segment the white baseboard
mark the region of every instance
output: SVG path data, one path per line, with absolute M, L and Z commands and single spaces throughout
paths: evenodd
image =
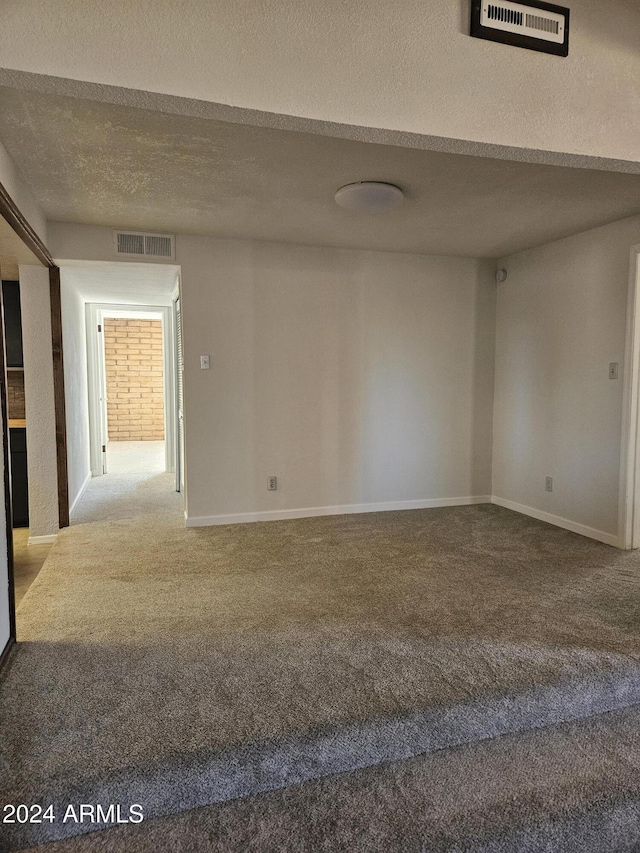
M 491 496 L 487 495 L 476 496 L 403 501 L 380 503 L 357 504 L 268 511 L 209 516 L 186 516 L 186 527 L 199 527 L 302 518 L 346 514 L 371 513 L 389 511 L 408 510 L 477 504 L 491 503 Z
M 615 547 L 619 547 L 619 540 L 617 535 L 607 533 L 599 530 L 544 511 L 495 496 L 491 496 L 491 503 L 551 524 L 570 531 Z
M 57 538 L 57 533 L 55 534 L 35 536 L 29 536 L 28 541 L 28 546 L 34 545 L 38 545 L 51 544 L 55 542 Z
M 93 476 L 91 471 L 89 471 L 86 476 L 72 504 L 70 505 L 69 512 L 70 516 L 72 514 L 82 496 Z

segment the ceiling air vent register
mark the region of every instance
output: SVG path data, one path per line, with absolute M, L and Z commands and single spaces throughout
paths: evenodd
M 501 0 L 492 4 L 484 0 L 472 0 L 471 35 L 477 37 L 564 56 L 568 54 L 569 9 L 533 0 L 526 4 Z
M 148 257 L 170 259 L 175 259 L 175 239 L 173 235 L 166 235 L 142 232 L 120 231 L 114 231 L 114 242 L 117 255 L 133 257 Z

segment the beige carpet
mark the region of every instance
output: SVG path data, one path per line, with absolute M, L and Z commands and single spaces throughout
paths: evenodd
M 18 611 L 19 644 L 0 686 L 0 727 L 11 735 L 0 740 L 3 802 L 26 799 L 142 801 L 149 816 L 166 814 L 336 773 L 630 705 L 640 700 L 639 636 L 640 558 L 489 505 L 446 509 L 322 518 L 188 530 L 178 514 L 79 525 L 63 532 Z M 49 839 L 59 827 L 31 828 L 31 842 Z
M 624 711 L 480 742 L 426 756 L 316 780 L 279 791 L 187 811 L 176 815 L 108 829 L 30 849 L 28 853 L 307 853 L 591 853 L 639 853 L 640 840 L 640 711 L 638 707 Z
M 175 475 L 168 473 L 157 474 L 147 472 L 134 474 L 110 473 L 91 479 L 71 517 L 72 525 L 138 517 L 149 515 L 172 514 L 182 513 L 184 509 L 183 496 L 175 491 Z
M 30 533 L 29 528 L 14 528 L 13 533 L 13 547 L 14 563 L 13 567 L 15 600 L 16 606 L 20 604 L 29 587 L 40 571 L 51 549 L 51 544 L 29 545 L 28 541 Z
M 112 474 L 130 474 L 134 473 L 159 474 L 164 473 L 166 469 L 165 448 L 165 441 L 109 441 L 107 445 L 106 459 L 108 472 Z

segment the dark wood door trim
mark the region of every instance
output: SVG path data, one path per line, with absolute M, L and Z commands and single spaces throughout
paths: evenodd
M 4 186 L 0 182 L 0 214 L 43 265 L 50 268 L 56 265 L 49 251 L 36 232 L 22 214 Z
M 0 654 L 0 672 L 8 662 L 10 653 L 15 644 L 16 641 L 14 636 L 10 636 L 4 649 Z
M 4 305 L 0 297 L 0 410 L 2 414 L 2 433 L 4 476 L 5 518 L 7 546 L 7 554 L 10 633 L 9 641 L 2 653 L 0 664 L 5 662 L 9 649 L 16 637 L 14 570 L 13 537 L 12 506 L 10 470 L 10 454 L 7 395 L 7 378 L 5 360 L 4 322 Z
M 4 186 L 0 182 L 0 214 L 40 262 L 49 269 L 52 339 L 54 393 L 56 436 L 59 524 L 61 528 L 69 525 L 67 450 L 61 303 L 60 280 L 60 270 L 46 246 L 12 199 Z M 9 582 L 10 637 L 5 649 L 0 652 L 0 666 L 5 662 L 10 648 L 16 639 L 15 602 L 13 570 L 13 553 L 9 440 L 3 322 L 0 329 L 0 409 L 2 413 L 2 429 L 8 568 Z
M 60 267 L 54 266 L 49 269 L 52 339 L 54 392 L 57 462 L 59 524 L 61 528 L 69 526 L 68 469 L 67 462 L 66 425 L 66 414 L 62 333 L 62 321 L 60 275 Z
M 60 282 L 60 271 L 46 246 L 16 205 L 4 186 L 0 182 L 0 213 L 27 246 L 44 266 L 49 267 L 52 337 L 53 368 L 56 435 L 59 525 L 62 528 L 69 525 L 68 477 L 63 354 Z

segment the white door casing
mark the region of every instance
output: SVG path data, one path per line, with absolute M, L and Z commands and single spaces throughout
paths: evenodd
M 164 419 L 165 431 L 165 463 L 167 472 L 176 471 L 176 420 L 177 414 L 176 377 L 176 347 L 175 328 L 172 308 L 165 306 L 131 305 L 87 303 L 86 310 L 88 362 L 89 414 L 90 430 L 90 459 L 92 476 L 99 476 L 107 472 L 108 464 L 105 451 L 108 439 L 107 421 L 106 375 L 104 349 L 104 336 L 102 332 L 105 318 L 120 317 L 141 317 L 149 319 L 162 318 L 163 340 Z
M 619 506 L 619 547 L 625 549 L 640 549 L 640 244 L 631 249 L 627 315 L 627 325 L 625 350 L 620 477 Z

